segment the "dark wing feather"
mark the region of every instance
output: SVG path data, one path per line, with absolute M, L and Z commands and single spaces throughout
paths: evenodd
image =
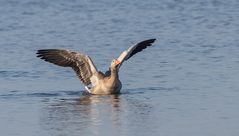
M 134 46 L 135 48 L 132 49 L 131 53 L 129 53 L 129 56 L 124 60 L 127 60 L 131 57 L 137 53 L 142 51 L 143 49 L 147 48 L 147 47 L 152 45 L 152 42 L 153 44 L 156 39 L 148 39 L 150 40 L 146 40 L 139 43 Z
M 66 50 L 54 49 L 43 49 L 37 51 L 37 57 L 51 63 L 55 64 L 59 66 L 66 67 L 71 67 L 76 73 L 78 77 L 84 85 L 88 85 L 91 84 L 91 80 L 90 79 L 97 70 L 89 57 L 83 54 Z
M 125 60 L 127 60 L 137 53 L 142 51 L 143 49 L 147 48 L 147 47 L 152 45 L 152 43 L 154 43 L 156 39 L 148 39 L 150 40 L 146 40 L 141 42 L 137 44 L 132 46 L 126 50 L 122 52 L 118 58 L 116 59 L 118 60 L 122 63 L 118 66 L 118 70 L 122 64 Z

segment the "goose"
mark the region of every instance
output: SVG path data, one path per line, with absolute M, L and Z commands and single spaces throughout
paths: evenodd
M 88 55 L 83 54 L 79 52 L 74 52 L 69 50 L 57 49 L 43 49 L 37 50 L 37 57 L 47 62 L 52 63 L 59 66 L 66 67 L 71 67 L 75 72 L 77 76 L 85 87 L 86 91 L 91 94 L 101 95 L 116 94 L 120 93 L 122 86 L 118 73 L 120 68 L 124 61 L 126 61 L 137 53 L 150 46 L 154 43 L 156 39 L 149 39 L 144 41 L 143 41 L 136 44 L 127 49 L 128 50 L 123 51 L 117 59 L 113 59 L 110 65 L 110 66 L 109 70 L 104 73 L 103 74 L 100 70 L 99 72 L 91 59 Z

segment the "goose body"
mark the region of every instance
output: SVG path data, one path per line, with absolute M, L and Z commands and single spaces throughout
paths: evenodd
M 115 94 L 120 93 L 122 86 L 118 73 L 121 66 L 123 62 L 127 60 L 137 53 L 141 51 L 149 46 L 151 46 L 155 39 L 149 39 L 132 46 L 128 49 L 122 52 L 118 58 L 112 60 L 109 70 L 104 73 L 98 71 L 90 57 L 84 54 L 77 52 L 73 52 L 68 50 L 56 49 L 42 49 L 37 51 L 37 57 L 53 64 L 64 67 L 70 67 L 75 71 L 77 76 L 83 84 L 84 84 L 87 91 L 92 94 L 103 94 L 101 95 L 110 94 Z

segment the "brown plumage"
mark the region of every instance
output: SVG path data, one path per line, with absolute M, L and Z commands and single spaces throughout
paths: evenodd
M 45 49 L 41 50 L 38 50 L 37 54 L 39 54 L 36 56 L 48 62 L 55 64 L 59 66 L 66 67 L 71 67 L 76 73 L 78 77 L 84 85 L 88 85 L 91 84 L 90 78 L 92 75 L 94 71 L 91 71 L 90 68 L 89 62 L 88 62 L 90 58 L 87 56 L 83 54 L 69 51 L 68 50 L 50 49 Z
M 125 51 L 120 54 L 119 58 L 115 59 L 111 62 L 110 69 L 104 75 L 102 72 L 98 71 L 97 70 L 90 57 L 81 53 L 77 52 L 73 52 L 68 50 L 54 49 L 42 49 L 37 51 L 37 57 L 53 64 L 64 67 L 71 67 L 76 73 L 81 82 L 84 84 L 87 90 L 88 91 L 93 94 L 110 94 L 119 93 L 122 86 L 118 76 L 118 72 L 120 67 L 125 60 L 127 60 L 137 53 L 141 51 L 149 46 L 151 46 L 155 39 L 150 39 L 141 42 L 135 45 L 130 47 L 129 49 Z

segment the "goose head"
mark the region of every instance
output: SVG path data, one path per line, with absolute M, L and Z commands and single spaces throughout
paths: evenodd
M 119 60 L 115 59 L 113 59 L 111 63 L 111 68 L 116 68 L 121 62 Z

